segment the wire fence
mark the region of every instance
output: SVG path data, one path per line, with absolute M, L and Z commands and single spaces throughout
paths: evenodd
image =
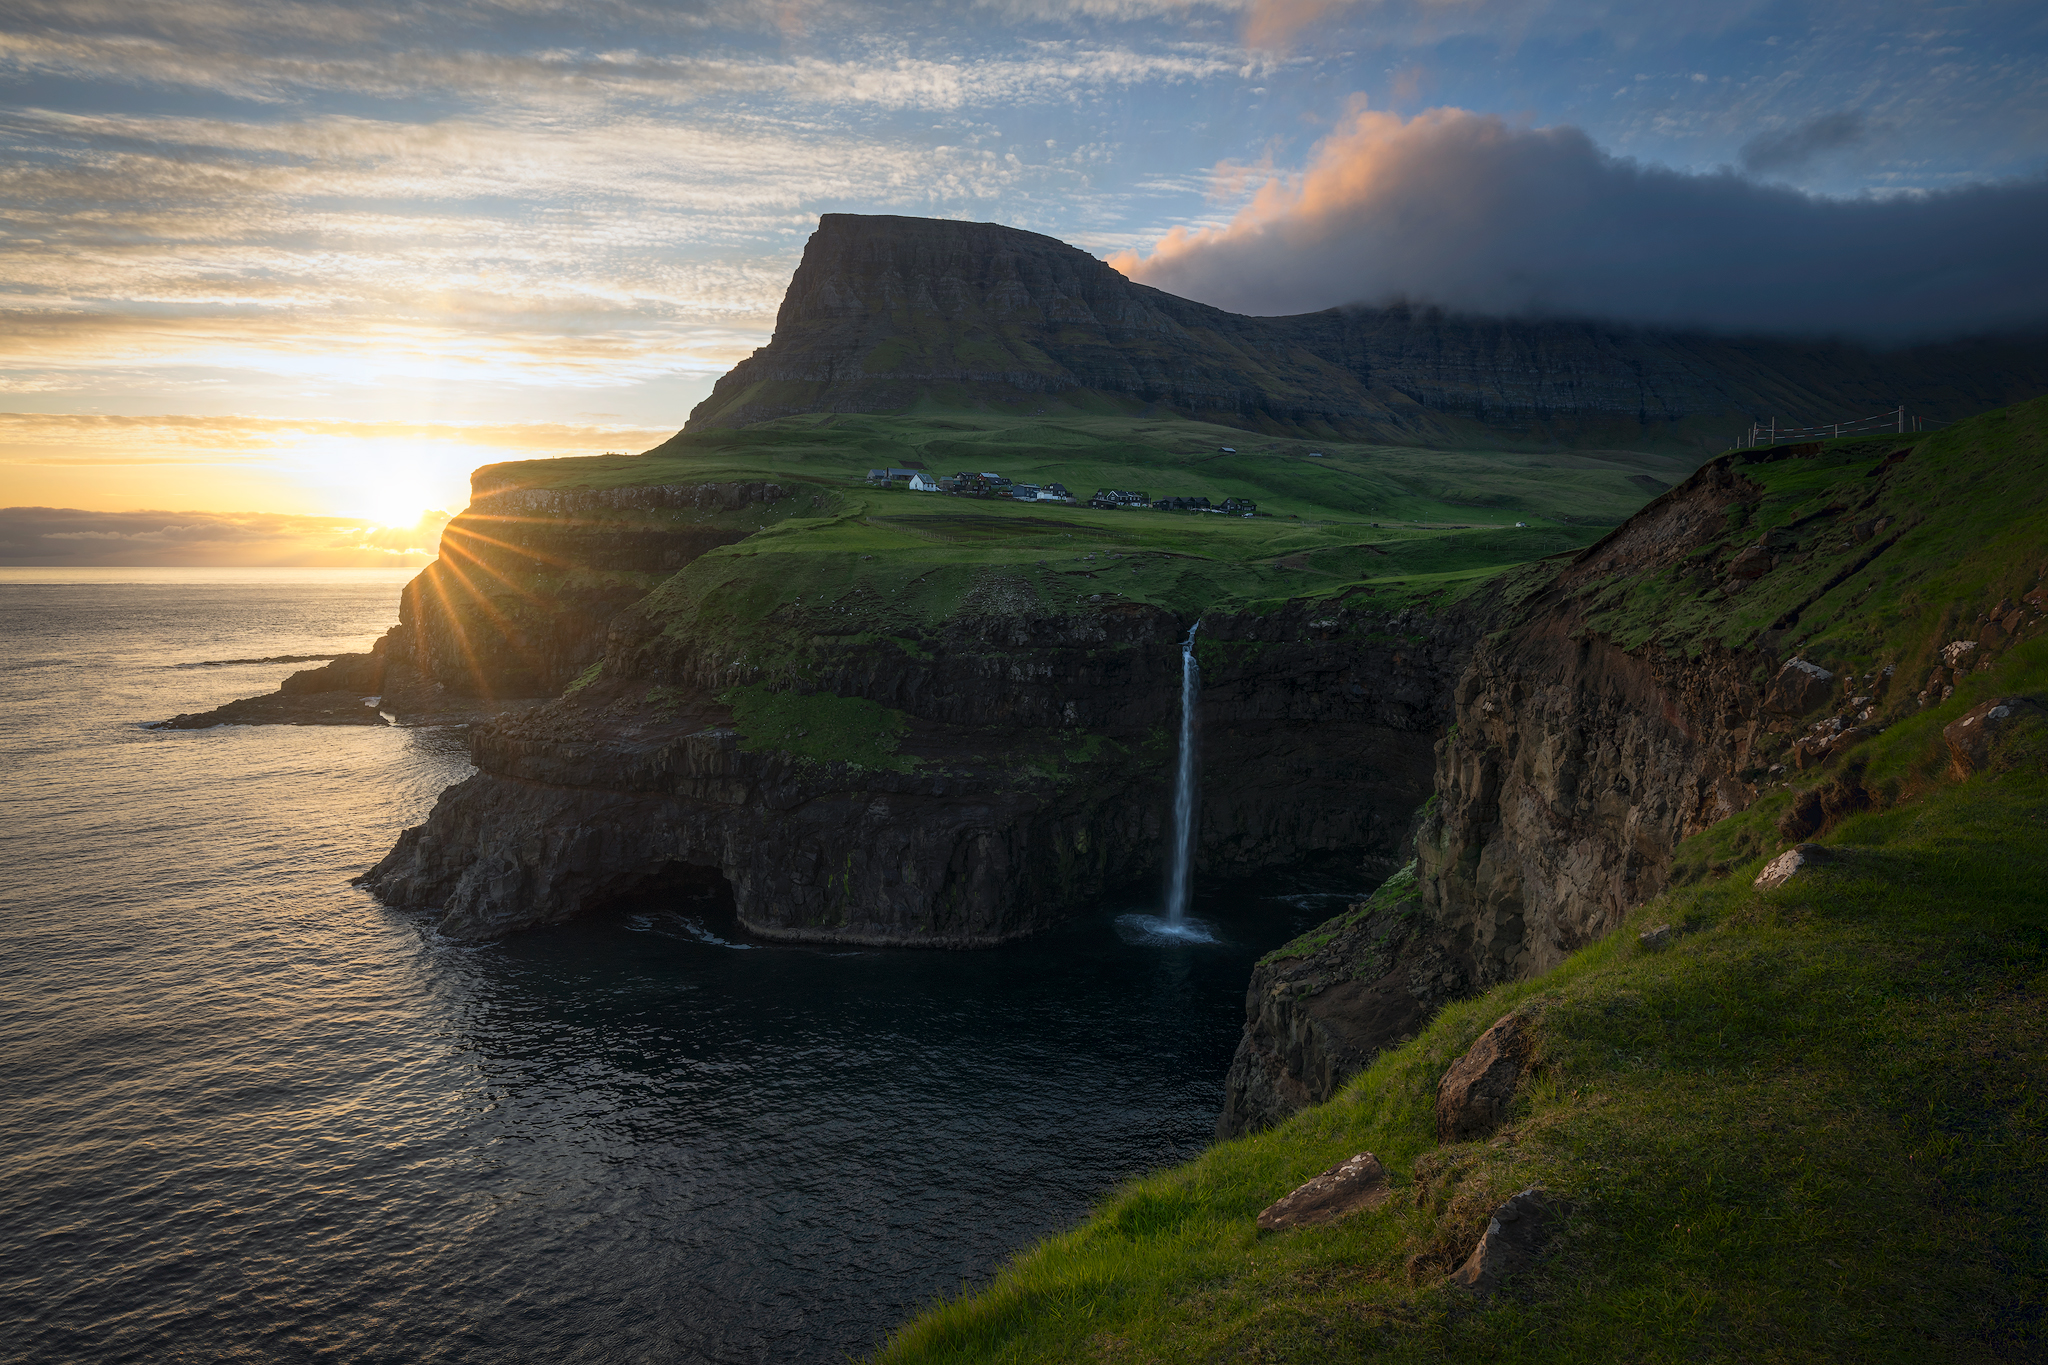
M 1935 430 L 1954 423 L 1908 413 L 1903 404 L 1893 410 L 1851 420 L 1808 426 L 1779 426 L 1775 418 L 1753 424 L 1745 438 L 1739 437 L 1728 449 L 1750 448 L 1761 445 L 1775 445 L 1782 442 L 1807 442 L 1889 430 L 1901 434 Z

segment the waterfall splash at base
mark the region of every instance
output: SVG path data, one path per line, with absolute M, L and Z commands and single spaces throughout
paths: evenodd
M 1180 739 L 1175 791 L 1173 844 L 1170 856 L 1170 872 L 1164 916 L 1130 915 L 1119 917 L 1117 925 L 1127 938 L 1204 942 L 1216 941 L 1210 927 L 1187 918 L 1197 822 L 1198 733 L 1196 716 L 1200 690 L 1200 672 L 1194 648 L 1199 619 L 1183 642 L 1183 658 Z

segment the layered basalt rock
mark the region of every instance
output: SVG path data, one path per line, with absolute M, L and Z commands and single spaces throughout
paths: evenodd
M 1961 343 L 1881 354 L 1848 344 L 1737 339 L 1583 321 L 1450 316 L 1433 309 L 1344 307 L 1290 317 L 1241 317 L 1133 282 L 1093 256 L 1052 238 L 999 225 L 900 217 L 824 214 L 786 293 L 771 343 L 728 372 L 692 414 L 686 431 L 735 426 L 802 412 L 899 412 L 919 402 L 1011 404 L 1027 411 L 1048 399 L 1094 394 L 1239 423 L 1425 443 L 1465 440 L 1487 431 L 1523 439 L 1594 439 L 1632 446 L 1673 439 L 1719 444 L 1762 414 L 1888 409 L 1906 391 L 1935 416 L 1959 416 L 2048 389 L 2048 345 L 2040 338 Z
M 901 710 L 907 721 L 892 771 L 751 748 L 718 696 L 734 680 L 685 639 L 617 624 L 600 683 L 476 734 L 477 775 L 452 790 L 365 880 L 389 902 L 443 910 L 442 931 L 471 939 L 564 920 L 693 868 L 725 880 L 743 925 L 764 936 L 878 944 L 984 947 L 1055 922 L 1084 900 L 1156 870 L 1165 838 L 1183 622 L 1160 610 L 1118 607 L 968 627 L 952 648 L 893 654 L 871 646 L 821 652 L 814 665 L 833 691 Z M 1443 723 L 1445 690 L 1468 654 L 1478 617 L 1465 613 L 1373 613 L 1325 608 L 1205 621 L 1205 686 L 1199 715 L 1208 767 L 1197 859 L 1209 871 L 1242 871 L 1332 849 L 1391 859 L 1428 778 L 1430 742 Z
M 743 541 L 759 524 L 736 524 L 729 514 L 772 505 L 797 496 L 791 489 L 762 481 L 584 490 L 495 487 L 493 468 L 479 471 L 477 491 L 469 507 L 443 530 L 439 558 L 405 587 L 387 657 L 411 664 L 421 676 L 459 695 L 488 698 L 552 696 L 603 654 L 610 618 L 643 597 L 657 581 L 713 549 Z
M 1244 1028 L 1225 1081 L 1225 1102 L 1217 1124 L 1218 1139 L 1227 1139 L 1275 1125 L 1300 1110 L 1326 1101 L 1381 1053 L 1404 1042 L 1446 1002 L 1467 993 L 1465 968 L 1439 944 L 1421 907 L 1420 890 L 1411 866 L 1387 881 L 1372 897 L 1265 957 L 1255 968 L 1247 991 Z
M 1681 561 L 1725 530 L 1727 509 L 1761 493 L 1730 461 L 1713 462 L 1579 558 L 1526 608 L 1522 623 L 1483 642 L 1456 690 L 1456 726 L 1438 747 L 1437 800 L 1417 837 L 1423 900 L 1441 938 L 1468 966 L 1475 987 L 1540 973 L 1612 929 L 1632 907 L 1664 887 L 1679 840 L 1748 805 L 1756 789 L 1742 777 L 1766 719 L 1756 676 L 1772 662 L 1754 651 L 1706 650 L 1690 656 L 1626 647 L 1588 625 L 1589 606 L 1579 590 L 1590 583 L 1643 575 Z

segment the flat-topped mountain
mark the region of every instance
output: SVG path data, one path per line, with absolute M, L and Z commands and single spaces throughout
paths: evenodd
M 686 430 L 733 427 L 797 413 L 901 411 L 918 407 L 1153 406 L 1237 424 L 1425 444 L 1510 440 L 1627 445 L 1679 443 L 1718 450 L 1755 419 L 1797 423 L 1838 420 L 1905 404 L 1910 412 L 1946 420 L 2048 391 L 2048 336 L 1978 340 L 1881 352 L 1843 342 L 1729 337 L 1583 321 L 1455 316 L 1432 309 L 1345 307 L 1289 317 L 1240 316 L 1135 283 L 1088 253 L 1049 237 L 999 225 L 890 216 L 824 214 L 785 295 L 772 342 L 732 369 L 691 415 Z

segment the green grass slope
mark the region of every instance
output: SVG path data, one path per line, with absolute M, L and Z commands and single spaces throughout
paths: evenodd
M 1841 856 L 1774 891 L 1757 891 L 1754 875 L 1785 842 L 1776 825 L 1804 788 L 1836 780 L 1839 769 L 1804 773 L 1685 843 L 1679 884 L 1550 974 L 1449 1007 L 1412 1042 L 1382 1057 L 1332 1102 L 1106 1198 L 1078 1228 L 1022 1254 L 989 1285 L 909 1322 L 878 1354 L 885 1361 L 2017 1361 L 2043 1359 L 2048 1310 L 2048 733 L 2025 728 L 1978 775 L 1955 781 L 1942 726 L 1995 696 L 2048 696 L 2048 639 L 2027 639 L 1924 710 L 1893 692 L 1889 727 L 1852 752 L 1872 804 L 1822 836 Z M 1902 670 L 1999 596 L 2033 588 L 2048 567 L 2041 473 L 2048 403 L 2024 405 L 1919 443 L 1884 481 L 1871 453 L 1848 445 L 1747 468 L 1767 488 L 1729 535 L 1752 543 L 1773 526 L 1792 532 L 1779 569 L 1736 595 L 1705 593 L 1723 547 L 1663 574 L 1587 589 L 1600 594 L 1606 628 L 1673 650 L 1773 634 L 1845 668 L 1897 659 Z M 1543 1001 L 1532 1068 L 1506 1128 L 1486 1141 L 1438 1146 L 1432 1118 L 1436 1081 L 1489 1024 L 1523 1003 Z M 1505 1196 L 1539 1183 L 1569 1203 L 1548 1257 L 1482 1303 L 1444 1284 Z M 1332 1227 L 1259 1233 L 1253 1219 L 1263 1206 L 1358 1150 L 1378 1154 L 1393 1177 L 1397 1198 Z M 1887 558 L 1801 541 L 1802 528 L 1831 527 L 1860 547 L 1892 538 Z M 1843 517 L 1886 481 L 1903 493 L 1877 516 Z M 1672 924 L 1681 932 L 1662 952 L 1638 942 L 1638 930 Z
M 1615 452 L 1534 455 L 1483 451 L 1451 452 L 1246 437 L 1245 432 L 1172 418 L 1138 419 L 1112 414 L 1059 420 L 955 413 L 876 416 L 799 416 L 734 430 L 683 434 L 643 455 L 528 462 L 480 470 L 480 486 L 567 489 L 771 479 L 792 491 L 769 508 L 694 517 L 708 523 L 741 515 L 762 528 L 745 542 L 711 552 L 662 582 L 644 604 L 678 631 L 729 639 L 737 649 L 786 655 L 823 633 L 904 641 L 967 613 L 1024 610 L 1058 614 L 1137 602 L 1187 615 L 1291 598 L 1375 594 L 1384 602 L 1457 596 L 1504 568 L 1583 546 L 1691 470 L 1685 458 Z M 991 470 L 1019 482 L 1062 482 L 1084 500 L 1099 487 L 1139 488 L 1155 496 L 1252 497 L 1260 506 L 1256 518 L 983 500 L 868 487 L 866 470 L 914 461 L 937 473 Z

